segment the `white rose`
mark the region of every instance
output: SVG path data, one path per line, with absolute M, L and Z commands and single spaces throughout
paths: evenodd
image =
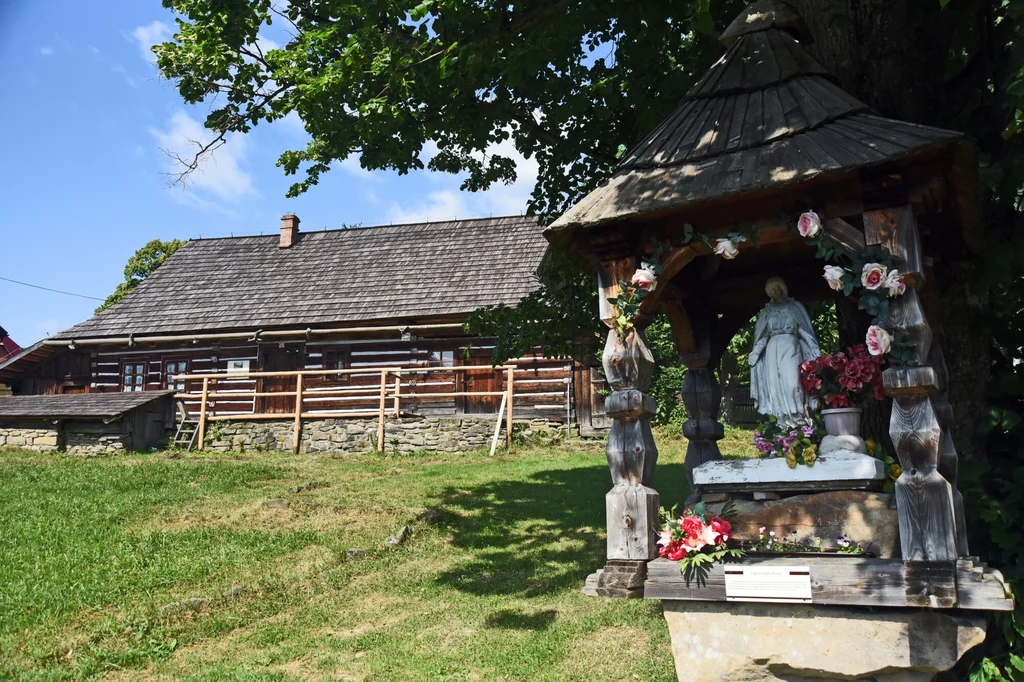
M 656 287 L 656 276 L 652 270 L 642 268 L 637 270 L 636 270 L 632 278 L 632 283 L 641 289 L 648 292 L 654 291 Z
M 877 263 L 866 263 L 863 267 L 861 279 L 862 284 L 866 289 L 873 290 L 877 290 L 885 284 L 887 274 L 887 269 L 884 265 Z
M 892 338 L 888 332 L 883 328 L 875 325 L 869 327 L 866 337 L 866 343 L 869 353 L 874 356 L 886 355 L 891 349 Z
M 906 285 L 902 275 L 898 270 L 894 269 L 888 273 L 885 281 L 885 285 L 889 292 L 889 296 L 893 297 L 901 295 L 906 292 Z
M 799 218 L 798 223 L 798 230 L 801 236 L 808 238 L 816 236 L 820 231 L 822 227 L 822 223 L 820 217 L 813 211 L 804 212 Z
M 842 267 L 827 265 L 824 268 L 824 272 L 823 277 L 831 288 L 836 291 L 842 291 L 844 288 L 844 284 L 842 280 L 845 271 Z
M 738 248 L 735 242 L 729 239 L 719 238 L 714 248 L 714 252 L 726 259 L 734 259 L 738 254 Z

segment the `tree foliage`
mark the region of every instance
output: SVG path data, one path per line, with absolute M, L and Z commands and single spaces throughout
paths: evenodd
M 175 40 L 154 47 L 162 75 L 175 81 L 185 102 L 209 102 L 214 106 L 204 124 L 217 134 L 207 147 L 217 147 L 230 132 L 246 132 L 257 124 L 297 113 L 312 138 L 304 149 L 283 152 L 277 163 L 287 173 L 302 177 L 289 190 L 290 197 L 308 190 L 334 162 L 356 154 L 365 169 L 421 170 L 465 173 L 464 189 L 475 190 L 515 179 L 515 162 L 508 154 L 494 153 L 494 146 L 510 140 L 519 153 L 539 161 L 539 181 L 529 206 L 537 214 L 557 214 L 606 177 L 620 155 L 670 113 L 686 89 L 718 54 L 708 0 L 507 2 L 448 0 L 296 0 L 277 10 L 270 0 L 164 0 L 164 5 L 180 13 Z M 270 49 L 261 34 L 273 23 L 293 35 L 286 45 Z M 716 16 L 728 19 L 743 5 L 734 1 L 716 3 Z M 424 145 L 435 142 L 437 154 L 425 162 Z M 184 159 L 183 172 L 195 168 L 195 159 Z
M 164 242 L 155 238 L 136 251 L 129 259 L 124 270 L 125 281 L 118 284 L 114 291 L 94 312 L 99 313 L 120 302 L 123 298 L 148 277 L 178 249 L 186 242 L 176 239 Z

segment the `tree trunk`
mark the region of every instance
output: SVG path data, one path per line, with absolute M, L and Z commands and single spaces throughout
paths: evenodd
M 955 29 L 965 21 L 983 23 L 971 5 L 941 9 L 938 2 L 928 3 L 900 0 L 791 0 L 805 21 L 815 41 L 806 47 L 839 81 L 841 86 L 883 115 L 921 124 L 952 127 L 952 121 L 943 120 L 944 112 L 959 110 L 963 102 L 951 101 L 962 94 L 946 86 L 947 65 L 954 52 L 952 42 Z M 941 320 L 932 320 L 933 327 L 942 327 L 949 378 L 949 399 L 954 409 L 955 421 L 952 429 L 957 448 L 964 457 L 981 455 L 981 441 L 975 429 L 984 409 L 985 387 L 990 371 L 989 337 L 980 331 L 987 303 L 971 299 L 967 286 L 968 272 L 944 273 L 941 293 Z M 866 320 L 848 300 L 837 306 L 842 347 L 863 342 Z M 882 437 L 888 445 L 888 406 L 877 405 L 865 410 L 864 421 L 867 437 Z

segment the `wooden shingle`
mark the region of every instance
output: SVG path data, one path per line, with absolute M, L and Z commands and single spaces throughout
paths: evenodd
M 547 248 L 539 222 L 533 217 L 507 217 L 301 233 L 291 248 L 278 248 L 279 235 L 195 240 L 186 244 L 121 302 L 106 311 L 55 336 L 59 339 L 80 339 L 137 334 L 182 333 L 202 331 L 267 329 L 294 326 L 357 326 L 412 319 L 465 314 L 485 305 L 514 304 L 537 287 L 536 271 Z

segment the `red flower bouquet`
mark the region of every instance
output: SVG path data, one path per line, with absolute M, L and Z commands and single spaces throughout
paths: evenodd
M 730 523 L 720 516 L 711 516 L 706 513 L 704 503 L 699 503 L 691 510 L 687 510 L 679 517 L 675 517 L 675 508 L 670 512 L 660 510 L 665 525 L 659 534 L 659 553 L 661 557 L 677 561 L 688 581 L 697 570 L 698 576 L 706 575 L 707 567 L 716 560 L 735 559 L 744 556 L 744 551 L 726 546 L 732 535 Z M 731 505 L 727 504 L 722 511 L 723 516 L 730 514 Z
M 884 356 L 870 354 L 866 346 L 861 344 L 849 348 L 845 351 L 806 361 L 800 366 L 800 379 L 803 386 L 808 392 L 816 396 L 829 408 L 851 408 L 870 397 L 880 400 L 884 397 L 881 369 L 884 362 Z

